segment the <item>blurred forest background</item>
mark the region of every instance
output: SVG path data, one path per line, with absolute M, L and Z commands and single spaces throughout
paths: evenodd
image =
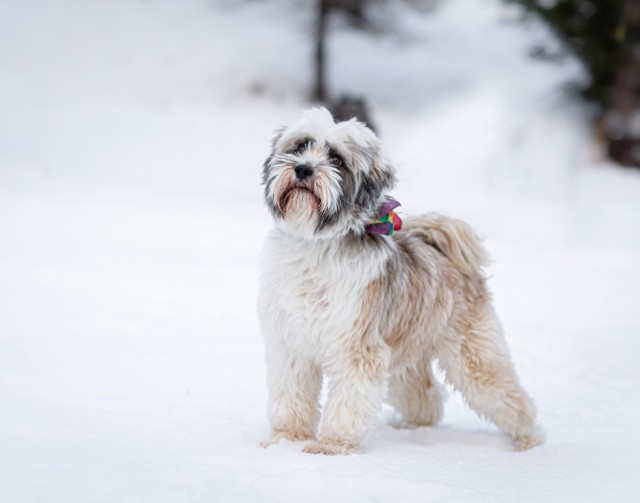
M 586 72 L 586 82 L 573 84 L 585 101 L 594 105 L 594 123 L 599 141 L 603 142 L 610 159 L 625 166 L 640 167 L 640 0 L 504 0 L 522 5 L 531 16 L 535 16 L 548 24 L 561 43 L 560 47 L 551 48 L 543 46 L 532 48 L 532 56 L 554 61 L 564 57 L 573 56 L 581 62 Z M 391 0 L 316 0 L 316 16 L 314 66 L 314 84 L 310 95 L 313 100 L 327 103 L 336 116 L 343 119 L 355 115 L 365 122 L 371 122 L 365 99 L 354 96 L 332 96 L 326 81 L 327 62 L 326 45 L 328 17 L 340 13 L 352 27 L 373 32 L 382 35 L 391 28 L 379 11 L 390 8 Z M 400 0 L 422 13 L 435 7 L 439 0 Z M 377 17 L 370 13 L 377 9 Z
M 640 501 L 640 365 L 640 297 L 640 175 L 639 0 L 0 0 L 0 502 L 346 502 L 484 501 L 494 503 Z M 473 414 L 452 389 L 442 423 L 435 428 L 397 429 L 397 413 L 385 405 L 365 451 L 354 456 L 328 459 L 302 455 L 300 443 L 285 443 L 263 451 L 256 446 L 268 436 L 263 348 L 255 307 L 261 268 L 260 250 L 274 223 L 263 203 L 260 173 L 275 128 L 297 121 L 303 109 L 324 103 L 340 118 L 357 116 L 376 129 L 399 177 L 392 194 L 401 204 L 400 215 L 437 211 L 467 220 L 482 235 L 493 258 L 490 285 L 521 380 L 536 402 L 549 441 L 541 447 L 516 455 L 508 438 Z

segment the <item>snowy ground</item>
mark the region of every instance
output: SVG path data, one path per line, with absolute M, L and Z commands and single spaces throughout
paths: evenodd
M 0 502 L 359 501 L 639 501 L 640 327 L 640 173 L 603 165 L 583 123 L 585 112 L 559 92 L 562 83 L 580 73 L 573 63 L 554 66 L 524 56 L 533 43 L 546 37 L 543 30 L 513 23 L 515 13 L 494 0 L 448 0 L 441 9 L 423 19 L 396 11 L 397 34 L 378 40 L 342 29 L 332 39 L 331 89 L 366 91 L 390 156 L 398 163 L 401 181 L 395 194 L 407 213 L 436 209 L 467 218 L 484 235 L 495 260 L 492 285 L 521 378 L 537 401 L 548 444 L 525 453 L 513 453 L 509 440 L 468 411 L 452 394 L 442 426 L 407 431 L 388 427 L 393 410 L 382 411 L 378 428 L 362 453 L 336 458 L 305 455 L 291 442 L 263 450 L 256 446 L 268 433 L 262 349 L 255 313 L 259 248 L 270 223 L 262 206 L 258 176 L 273 128 L 298 117 L 308 81 L 310 17 L 303 1 L 241 2 L 202 0 L 33 0 L 0 3 Z

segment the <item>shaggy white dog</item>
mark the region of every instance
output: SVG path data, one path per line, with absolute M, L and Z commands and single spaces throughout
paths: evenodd
M 470 227 L 462 221 L 431 214 L 407 219 L 401 231 L 399 218 L 391 211 L 395 201 L 383 195 L 395 184 L 395 170 L 382 153 L 379 140 L 369 128 L 355 120 L 336 123 L 326 108 L 307 110 L 296 124 L 278 131 L 263 171 L 264 196 L 276 223 L 264 248 L 259 313 L 265 340 L 269 398 L 268 413 L 273 435 L 265 446 L 283 439 L 312 441 L 303 448 L 307 453 L 342 454 L 357 449 L 371 430 L 387 389 L 389 402 L 402 414 L 406 422 L 416 425 L 436 425 L 443 413 L 443 392 L 433 375 L 431 361 L 436 358 L 449 383 L 462 393 L 470 407 L 513 437 L 517 449 L 528 449 L 542 442 L 533 402 L 520 385 L 481 268 L 487 264 L 487 253 Z M 328 397 L 320 420 L 319 397 L 324 377 L 327 383 Z

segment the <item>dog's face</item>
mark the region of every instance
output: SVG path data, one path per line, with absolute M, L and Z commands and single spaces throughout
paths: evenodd
M 312 239 L 344 236 L 350 233 L 362 234 L 367 223 L 373 219 L 381 195 L 395 184 L 395 171 L 381 151 L 379 140 L 369 128 L 353 119 L 338 124 L 324 107 L 305 111 L 298 123 L 278 131 L 273 141 L 272 152 L 264 163 L 263 178 L 265 201 L 277 223 L 290 231 Z

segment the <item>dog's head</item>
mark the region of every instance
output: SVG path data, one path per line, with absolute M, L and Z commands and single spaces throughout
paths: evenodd
M 304 112 L 302 118 L 291 126 L 278 130 L 272 144 L 272 152 L 264 163 L 263 178 L 265 201 L 277 223 L 289 230 L 307 238 L 325 238 L 345 236 L 350 233 L 361 234 L 365 232 L 365 227 L 374 217 L 383 192 L 392 188 L 395 182 L 395 170 L 382 153 L 379 140 L 368 127 L 354 119 L 337 123 L 326 108 L 315 108 Z

